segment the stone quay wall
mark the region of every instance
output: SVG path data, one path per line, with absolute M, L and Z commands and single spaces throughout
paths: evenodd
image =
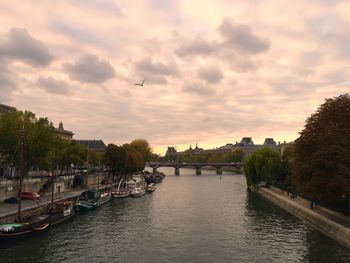
M 291 213 L 297 217 L 308 222 L 321 232 L 337 241 L 349 249 L 350 249 L 350 228 L 347 227 L 327 218 L 324 216 L 308 208 L 303 205 L 298 203 L 291 200 L 286 196 L 280 193 L 277 193 L 275 189 L 271 190 L 263 187 L 253 190 L 265 198 L 271 201 L 277 205 Z M 310 203 L 306 200 L 301 199 L 301 202 L 305 202 Z M 332 214 L 337 216 L 337 213 Z M 339 215 L 339 218 L 343 217 Z

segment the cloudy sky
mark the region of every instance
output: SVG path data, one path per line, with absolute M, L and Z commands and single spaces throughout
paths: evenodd
M 262 143 L 265 137 L 274 137 L 276 141 L 290 141 L 296 139 L 306 119 L 326 99 L 350 91 L 350 5 L 349 1 L 325 0 L 290 1 L 282 0 L 207 1 L 191 0 L 146 0 L 142 1 L 126 0 L 62 0 L 58 1 L 42 0 L 14 0 L 0 2 L 0 103 L 11 105 L 21 110 L 31 110 L 41 117 L 48 117 L 57 126 L 61 119 L 66 129 L 74 131 L 76 139 L 102 139 L 107 143 L 125 144 L 135 138 L 146 138 L 157 153 L 164 153 L 168 145 L 176 146 L 180 151 L 196 143 L 205 148 L 211 148 L 238 141 L 244 136 L 252 136 L 255 143 Z M 146 79 L 144 87 L 132 85 Z

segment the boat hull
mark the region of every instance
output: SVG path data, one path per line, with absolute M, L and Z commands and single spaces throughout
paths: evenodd
M 101 198 L 98 202 L 98 205 L 96 206 L 101 206 L 110 201 L 111 199 L 111 195 L 107 195 L 109 196 L 104 198 L 102 200 Z
M 135 193 L 131 193 L 131 196 L 134 197 L 139 197 L 145 195 L 146 191 L 147 190 L 142 190 L 142 191 Z
M 130 196 L 130 193 L 118 194 L 114 193 L 114 195 L 112 192 L 112 198 L 125 198 Z

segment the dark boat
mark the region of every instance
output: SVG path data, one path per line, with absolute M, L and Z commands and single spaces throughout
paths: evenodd
M 74 207 L 76 211 L 87 211 L 93 209 L 102 205 L 106 203 L 111 200 L 111 195 L 109 191 L 100 190 L 94 189 L 90 189 L 90 190 L 84 193 L 83 194 L 83 200 L 80 201 L 76 203 Z
M 49 216 L 49 220 L 50 226 L 54 226 L 55 225 L 63 222 L 71 218 L 75 215 L 75 212 L 73 208 L 73 202 L 71 201 L 62 201 L 56 203 L 53 212 L 52 210 Z
M 31 233 L 34 232 L 42 231 L 48 228 L 50 224 L 49 223 L 49 217 L 44 215 L 45 216 L 39 216 L 27 221 L 19 223 L 5 224 L 1 224 L 0 227 L 0 238 L 6 238 L 23 236 Z

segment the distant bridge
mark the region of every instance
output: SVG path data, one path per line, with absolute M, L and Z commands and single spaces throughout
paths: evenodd
M 195 168 L 196 170 L 196 174 L 200 176 L 202 168 L 207 167 L 212 167 L 216 168 L 216 173 L 218 174 L 222 174 L 222 169 L 225 168 L 231 168 L 242 169 L 243 167 L 243 163 L 239 162 L 221 163 L 189 163 L 181 162 L 183 163 L 165 162 L 150 162 L 145 165 L 147 166 L 153 168 L 153 172 L 157 172 L 157 168 L 164 167 L 173 167 L 175 170 L 175 175 L 179 175 L 180 173 L 180 168 Z

